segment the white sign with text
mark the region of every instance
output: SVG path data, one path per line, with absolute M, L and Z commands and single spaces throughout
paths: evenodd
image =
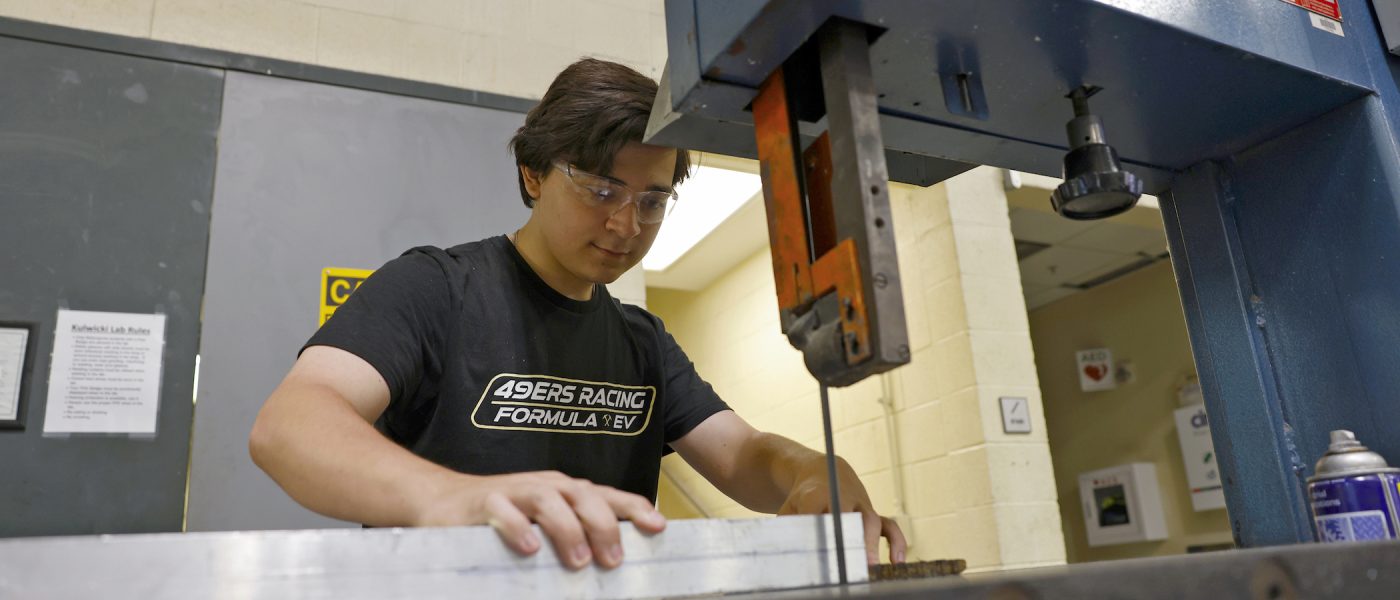
M 1028 399 L 1024 397 L 1000 397 L 1000 402 L 1004 433 L 1031 433 L 1032 429 L 1029 411 Z
M 48 434 L 83 433 L 134 434 L 155 434 L 163 355 L 165 315 L 62 310 L 58 312 L 43 433 Z

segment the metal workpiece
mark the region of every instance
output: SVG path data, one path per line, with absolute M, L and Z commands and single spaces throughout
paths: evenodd
M 1203 598 L 1212 600 L 1385 599 L 1400 597 L 1400 541 L 1341 544 L 1306 544 L 1286 547 L 1223 551 L 1173 556 L 1099 562 L 902 581 L 874 581 L 859 585 L 735 595 L 736 600 L 784 600 L 845 598 L 877 600 L 993 600 L 1085 600 L 1174 600 Z
M 1280 600 L 1303 598 L 1393 598 L 1400 594 L 1400 542 L 1310 544 L 893 581 L 869 582 L 858 513 L 842 515 L 850 585 L 838 585 L 827 516 L 799 516 L 733 520 L 676 520 L 660 535 L 645 536 L 623 523 L 622 536 L 626 557 L 622 566 L 609 572 L 591 566 L 575 572 L 563 569 L 547 544 L 535 557 L 520 557 L 507 550 L 490 527 L 199 533 L 15 539 L 0 541 L 0 598 L 184 600 L 188 598 L 584 598 L 725 597 L 776 599 L 861 597 L 875 599 L 935 598 L 1127 599 L 1234 598 Z
M 645 598 L 720 594 L 837 584 L 837 566 L 829 515 L 726 520 L 674 520 L 658 535 L 644 535 L 625 522 L 620 525 L 625 562 L 609 571 L 591 565 L 574 572 L 564 568 L 548 543 L 534 556 L 522 557 L 508 550 L 492 527 L 234 532 L 15 539 L 0 541 L 0 598 L 187 600 L 193 598 L 332 598 L 346 600 L 396 598 Z M 847 573 L 853 583 L 868 579 L 860 514 L 849 512 L 842 517 Z

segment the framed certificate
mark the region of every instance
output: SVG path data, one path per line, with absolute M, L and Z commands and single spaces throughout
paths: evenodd
M 25 413 L 24 401 L 28 391 L 30 375 L 33 369 L 34 349 L 37 328 L 35 323 L 21 323 L 0 321 L 0 429 L 23 429 Z

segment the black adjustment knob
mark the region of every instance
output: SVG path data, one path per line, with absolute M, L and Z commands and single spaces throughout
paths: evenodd
M 1069 94 L 1074 106 L 1075 117 L 1066 125 L 1071 150 L 1064 159 L 1063 182 L 1051 195 L 1051 204 L 1055 211 L 1065 217 L 1078 220 L 1102 219 L 1125 212 L 1135 205 L 1142 192 L 1142 181 L 1131 173 L 1123 170 L 1115 150 L 1106 142 L 1102 122 L 1088 110 L 1087 99 L 1100 88 L 1080 87 Z

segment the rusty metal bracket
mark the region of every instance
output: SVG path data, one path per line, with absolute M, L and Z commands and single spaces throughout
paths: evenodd
M 807 367 L 822 384 L 844 386 L 908 362 L 910 358 L 888 192 L 888 181 L 865 30 L 857 24 L 834 20 L 819 31 L 811 51 L 798 53 L 766 79 L 752 105 L 781 322 L 792 344 L 803 352 Z M 802 152 L 796 126 L 798 104 L 809 110 L 815 105 L 824 106 L 828 130 Z M 821 73 L 821 99 L 793 96 L 817 88 L 794 85 L 793 75 Z M 819 69 L 795 62 L 817 60 Z

